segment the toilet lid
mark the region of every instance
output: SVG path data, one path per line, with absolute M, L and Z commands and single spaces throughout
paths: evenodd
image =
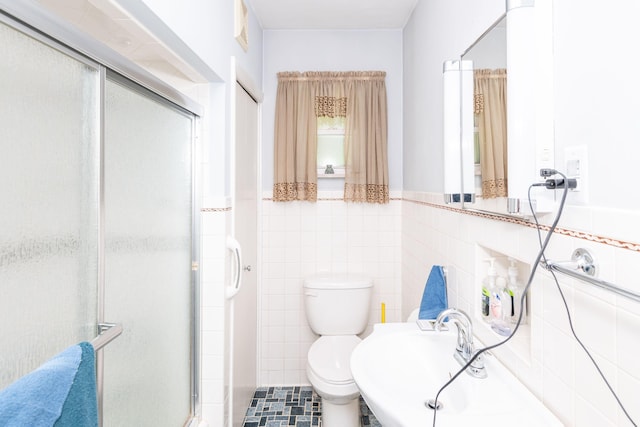
M 354 289 L 371 288 L 373 285 L 372 279 L 364 276 L 341 274 L 334 274 L 324 273 L 326 274 L 321 274 L 304 279 L 303 287 L 309 289 L 326 289 L 330 290 L 343 289 Z
M 361 342 L 360 338 L 354 335 L 346 335 L 342 336 L 322 336 L 311 345 L 308 354 L 308 364 L 310 369 L 319 377 L 329 383 L 336 384 L 343 384 L 353 382 L 350 366 L 350 360 L 351 354 L 355 347 Z

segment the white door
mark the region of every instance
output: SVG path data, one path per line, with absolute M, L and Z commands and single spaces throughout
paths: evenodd
M 233 300 L 233 344 L 233 426 L 241 426 L 245 414 L 257 385 L 257 249 L 258 175 L 258 104 L 240 85 L 236 83 L 236 136 L 235 159 L 235 204 L 233 208 L 235 228 L 235 237 L 242 249 L 242 288 Z

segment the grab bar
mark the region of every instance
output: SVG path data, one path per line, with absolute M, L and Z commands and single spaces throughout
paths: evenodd
M 98 351 L 108 344 L 120 335 L 123 331 L 123 327 L 121 323 L 98 323 L 98 336 L 89 343 L 94 347 L 94 351 Z
M 640 303 L 640 294 L 634 292 L 611 283 L 594 277 L 596 273 L 596 267 L 593 258 L 586 249 L 576 249 L 572 255 L 572 260 L 568 262 L 561 262 L 543 261 L 539 264 L 549 271 L 555 271 L 592 284 L 596 286 Z

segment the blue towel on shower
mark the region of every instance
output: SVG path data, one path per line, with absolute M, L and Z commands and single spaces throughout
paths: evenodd
M 63 406 L 61 415 L 53 427 L 98 427 L 97 399 L 95 357 L 94 347 L 89 342 L 83 342 L 78 345 L 82 348 L 82 354 L 81 361 L 71 388 Z
M 448 307 L 447 297 L 446 282 L 443 267 L 434 265 L 432 268 L 426 283 L 419 310 L 418 319 L 436 319 L 439 313 Z
M 91 344 L 84 342 L 67 349 L 51 359 L 34 371 L 18 380 L 0 392 L 0 427 L 72 427 L 98 427 L 95 375 L 95 353 Z

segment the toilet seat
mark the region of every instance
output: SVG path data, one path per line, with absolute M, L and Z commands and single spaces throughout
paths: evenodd
M 350 368 L 350 362 L 351 354 L 355 347 L 361 342 L 360 338 L 354 335 L 344 335 L 340 336 L 322 336 L 313 343 L 308 352 L 308 367 L 315 377 L 319 378 L 325 383 L 336 386 L 347 385 L 354 383 Z

